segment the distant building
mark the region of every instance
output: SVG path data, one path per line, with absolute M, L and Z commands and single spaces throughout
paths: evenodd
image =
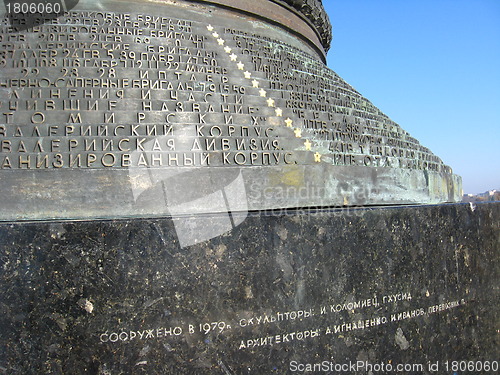
M 490 190 L 483 193 L 477 194 L 464 194 L 463 197 L 462 201 L 465 202 L 479 202 L 496 201 L 500 201 L 500 190 Z

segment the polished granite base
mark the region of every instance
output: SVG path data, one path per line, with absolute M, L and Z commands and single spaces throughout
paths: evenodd
M 500 203 L 319 210 L 293 210 L 210 216 L 96 221 L 13 223 L 0 223 L 0 374 L 271 374 L 304 373 L 314 369 L 319 373 L 374 373 L 407 364 L 422 365 L 399 373 L 452 373 L 453 361 L 493 361 L 499 360 L 499 241 Z M 220 223 L 231 223 L 231 230 Z

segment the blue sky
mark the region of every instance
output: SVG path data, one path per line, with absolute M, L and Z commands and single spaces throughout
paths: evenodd
M 500 189 L 500 0 L 322 0 L 333 27 L 333 41 L 328 57 L 328 66 L 402 127 L 462 176 L 464 193 L 478 193 L 493 189 Z

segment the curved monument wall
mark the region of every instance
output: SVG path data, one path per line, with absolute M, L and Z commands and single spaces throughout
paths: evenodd
M 239 211 L 316 206 L 430 203 L 457 201 L 462 197 L 460 179 L 435 155 L 323 64 L 321 48 L 328 48 L 322 29 L 307 22 L 307 12 L 287 10 L 277 2 L 257 2 L 244 12 L 206 2 L 80 1 L 75 8 L 59 17 L 18 32 L 11 32 L 6 18 L 1 26 L 0 87 L 2 114 L 0 121 L 0 191 L 5 200 L 0 219 L 92 218 L 216 212 Z M 264 3 L 281 9 L 262 19 L 252 12 Z
M 294 372 L 431 373 L 498 370 L 498 237 L 499 204 L 425 204 L 460 200 L 460 180 L 444 163 L 322 63 L 329 44 L 328 22 L 318 0 L 216 0 L 206 1 L 50 0 L 66 6 L 64 14 L 1 16 L 0 20 L 0 374 L 226 374 L 281 374 Z M 16 0 L 4 0 L 14 10 Z

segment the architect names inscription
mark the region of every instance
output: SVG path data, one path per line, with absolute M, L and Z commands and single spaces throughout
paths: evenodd
M 329 335 L 336 337 L 343 337 L 346 333 L 369 329 L 387 325 L 392 323 L 426 317 L 462 306 L 467 303 L 465 299 L 450 300 L 438 303 L 420 302 L 416 305 L 411 303 L 413 297 L 409 291 L 393 294 L 340 303 L 329 303 L 318 307 L 295 310 L 260 313 L 247 311 L 238 313 L 231 319 L 224 318 L 216 321 L 195 321 L 188 319 L 176 318 L 177 325 L 158 327 L 150 327 L 138 329 L 122 327 L 118 330 L 108 329 L 98 335 L 101 343 L 110 344 L 154 340 L 174 340 L 189 336 L 197 337 L 199 341 L 204 341 L 215 336 L 222 335 L 233 341 L 233 346 L 239 350 L 251 350 L 259 347 L 272 346 L 317 338 Z M 406 302 L 406 310 L 397 305 Z M 221 316 L 227 315 L 221 312 Z

